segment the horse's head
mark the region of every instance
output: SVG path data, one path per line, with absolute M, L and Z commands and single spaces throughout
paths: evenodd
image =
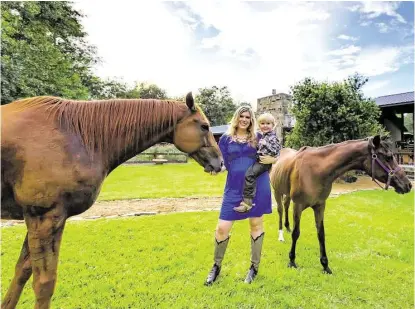
M 378 135 L 370 137 L 368 142 L 369 156 L 365 162 L 366 172 L 373 177 L 371 179 L 376 179 L 386 184 L 385 188 L 386 190 L 390 184 L 394 188 L 397 193 L 404 194 L 410 192 L 412 185 L 405 172 L 399 165 L 392 152 L 390 143 Z
M 209 121 L 200 109 L 195 106 L 193 97 L 191 92 L 186 95 L 186 104 L 189 109 L 190 113 L 177 124 L 174 133 L 173 142 L 178 149 L 187 153 L 202 166 L 204 167 L 205 172 L 220 172 L 223 164 L 223 159 L 221 153 L 210 129 Z

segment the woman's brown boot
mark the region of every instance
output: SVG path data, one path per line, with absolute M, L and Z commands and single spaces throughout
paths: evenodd
M 263 240 L 264 236 L 264 232 L 255 239 L 251 236 L 251 265 L 249 270 L 245 279 L 245 283 L 249 283 L 250 284 L 255 278 L 258 272 L 261 255 Z
M 225 253 L 229 240 L 230 236 L 228 236 L 225 240 L 219 241 L 215 240 L 214 259 L 214 263 L 212 268 L 207 277 L 206 282 L 205 280 L 205 285 L 211 285 L 217 278 L 220 272 L 221 268 L 221 264 L 224 257 Z

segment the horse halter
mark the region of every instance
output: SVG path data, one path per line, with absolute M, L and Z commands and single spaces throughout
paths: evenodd
M 399 165 L 398 165 L 396 169 L 393 170 L 386 166 L 379 160 L 377 155 L 375 151 L 372 148 L 371 154 L 372 152 L 372 180 L 381 187 L 383 189 L 388 190 L 390 183 L 391 179 L 395 176 L 395 173 L 402 169 L 401 168 Z M 375 167 L 375 162 L 377 162 L 383 169 L 385 171 L 388 173 L 388 177 L 387 182 L 384 189 L 382 187 L 382 185 L 378 183 L 374 177 Z

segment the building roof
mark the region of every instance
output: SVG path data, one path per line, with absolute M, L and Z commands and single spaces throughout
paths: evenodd
M 408 92 L 389 95 L 377 97 L 375 100 L 376 104 L 381 107 L 395 105 L 403 105 L 414 104 L 414 91 L 410 92 Z
M 221 125 L 219 126 L 215 126 L 211 127 L 211 132 L 214 134 L 222 134 L 226 132 L 229 126 L 230 125 Z

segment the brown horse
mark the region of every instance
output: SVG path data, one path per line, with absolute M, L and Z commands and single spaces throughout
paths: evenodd
M 271 183 L 273 187 L 278 207 L 279 219 L 279 240 L 283 240 L 282 217 L 283 211 L 282 200 L 284 196 L 285 220 L 285 227 L 290 231 L 288 216 L 288 210 L 291 199 L 293 203 L 293 219 L 292 244 L 289 256 L 290 261 L 288 266 L 296 268 L 295 257 L 296 243 L 300 235 L 300 222 L 302 211 L 310 206 L 314 211 L 315 220 L 320 248 L 320 260 L 325 272 L 331 274 L 325 249 L 324 216 L 326 201 L 331 191 L 333 181 L 347 171 L 356 169 L 365 170 L 376 182 L 376 179 L 386 184 L 386 190 L 389 185 L 393 186 L 396 192 L 401 194 L 408 193 L 411 189 L 412 185 L 405 173 L 399 166 L 391 150 L 390 144 L 378 135 L 366 139 L 349 141 L 320 147 L 304 147 L 296 151 L 289 148 L 282 149 L 279 160 L 274 164 L 271 173 Z
M 2 303 L 2 308 L 15 308 L 25 284 L 33 272 L 33 287 L 36 298 L 35 308 L 49 308 L 57 277 L 58 258 L 62 234 L 68 217 L 82 213 L 91 207 L 99 194 L 102 183 L 106 176 L 120 164 L 158 142 L 172 142 L 177 148 L 189 154 L 208 172 L 220 172 L 222 164 L 222 157 L 219 149 L 209 128 L 209 121 L 195 104 L 191 92 L 186 95 L 186 103 L 173 101 L 139 100 L 72 101 L 54 97 L 38 97 L 20 100 L 1 107 L 2 126 L 1 131 L 1 186 L 2 218 L 24 218 L 27 228 L 27 234 L 15 270 L 15 274 L 7 293 Z

